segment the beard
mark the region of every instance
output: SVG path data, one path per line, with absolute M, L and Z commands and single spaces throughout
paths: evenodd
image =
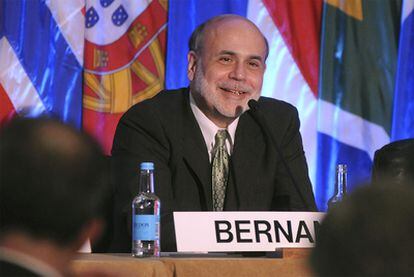
M 193 96 L 198 103 L 199 107 L 205 114 L 209 113 L 210 115 L 216 117 L 220 117 L 233 120 L 238 117 L 244 112 L 249 109 L 247 104 L 248 100 L 253 99 L 257 100 L 259 96 L 254 97 L 253 89 L 247 85 L 242 85 L 234 81 L 224 81 L 218 83 L 218 87 L 222 88 L 239 90 L 250 94 L 252 97 L 244 101 L 236 106 L 226 102 L 224 99 L 220 99 L 219 93 L 215 91 L 215 87 L 211 87 L 205 77 L 201 64 L 198 65 L 196 69 L 195 75 L 193 80 L 191 83 L 191 89 L 193 92 Z

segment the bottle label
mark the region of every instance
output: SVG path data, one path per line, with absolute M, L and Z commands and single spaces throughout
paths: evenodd
M 160 217 L 156 215 L 134 215 L 133 218 L 133 239 L 136 240 L 158 240 L 159 238 L 159 225 Z

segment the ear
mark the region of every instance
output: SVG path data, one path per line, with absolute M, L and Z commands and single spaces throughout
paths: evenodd
M 187 74 L 189 80 L 192 81 L 194 78 L 196 70 L 197 64 L 197 58 L 198 60 L 197 54 L 193 51 L 189 51 L 188 55 L 187 56 L 188 61 Z

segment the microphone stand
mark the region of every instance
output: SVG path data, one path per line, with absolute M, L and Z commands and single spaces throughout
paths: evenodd
M 268 137 L 275 147 L 276 151 L 280 158 L 284 167 L 296 190 L 305 206 L 309 210 L 314 209 L 307 202 L 305 197 L 303 193 L 300 189 L 290 169 L 276 140 L 272 135 L 265 119 L 259 108 L 259 103 L 252 99 L 247 103 L 250 108 L 250 113 L 262 130 L 264 134 Z

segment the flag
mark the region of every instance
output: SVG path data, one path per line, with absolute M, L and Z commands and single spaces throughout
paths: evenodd
M 99 140 L 104 149 L 105 153 L 109 154 L 116 125 L 121 115 L 132 105 L 156 94 L 164 87 L 164 67 L 167 0 L 140 1 L 120 0 L 73 0 L 69 1 L 49 0 L 25 0 L 19 1 L 5 0 L 0 3 L 0 98 L 1 102 L 0 123 L 6 122 L 16 114 L 28 116 L 52 115 L 87 131 Z
M 316 200 L 320 209 L 326 209 L 325 202 L 334 194 L 335 166 L 340 163 L 348 164 L 348 190 L 351 191 L 358 186 L 370 180 L 372 161 L 375 150 L 390 142 L 392 107 L 398 38 L 398 2 L 386 0 L 378 1 L 369 1 L 355 0 L 351 1 L 335 0 L 325 0 L 322 23 L 321 66 L 318 101 L 318 148 Z
M 27 116 L 37 116 L 43 114 L 52 115 L 79 127 L 81 125 L 83 44 L 83 26 L 84 18 L 81 12 L 83 6 L 82 1 L 41 1 L 23 0 L 19 1 L 3 0 L 0 4 L 0 98 L 1 102 L 0 113 L 0 122 L 8 121 L 15 113 Z
M 361 0 L 214 0 L 208 1 L 186 0 L 99 0 L 1 0 L 0 8 L 0 125 L 16 114 L 31 116 L 50 114 L 89 132 L 99 139 L 105 150 L 109 154 L 116 125 L 120 117 L 132 105 L 154 95 L 165 86 L 170 89 L 188 85 L 186 70 L 187 64 L 188 39 L 195 26 L 216 15 L 230 13 L 242 15 L 253 21 L 262 31 L 269 43 L 269 53 L 262 91 L 262 95 L 287 101 L 298 108 L 305 153 L 318 206 L 323 211 L 326 207 L 326 202 L 333 193 L 335 165 L 341 162 L 348 164 L 350 190 L 365 180 L 369 180 L 373 152 L 391 140 L 413 137 L 414 96 L 413 92 L 413 1 L 404 1 L 403 17 L 400 21 L 400 1 L 388 0 L 371 1 Z
M 83 128 L 97 138 L 101 143 L 106 154 L 110 154 L 115 128 L 121 116 L 130 106 L 153 96 L 164 88 L 164 64 L 167 4 L 166 0 L 143 1 L 117 0 L 87 0 L 85 11 L 85 50 L 83 112 Z
M 410 0 L 405 0 L 403 3 L 401 22 L 401 29 L 399 47 L 398 62 L 395 91 L 392 133 L 392 141 L 397 140 L 410 138 L 414 138 L 414 1 Z
M 316 156 L 317 152 L 316 143 L 317 133 L 316 122 L 318 109 L 317 104 L 319 68 L 320 28 L 321 24 L 322 0 L 300 1 L 280 0 L 276 1 L 266 0 L 250 0 L 248 4 L 247 17 L 255 23 L 262 31 L 269 43 L 270 52 L 266 62 L 267 66 L 261 95 L 285 101 L 295 106 L 298 110 L 301 123 L 300 130 L 303 140 L 303 145 L 309 168 L 309 175 L 315 191 L 316 185 Z

